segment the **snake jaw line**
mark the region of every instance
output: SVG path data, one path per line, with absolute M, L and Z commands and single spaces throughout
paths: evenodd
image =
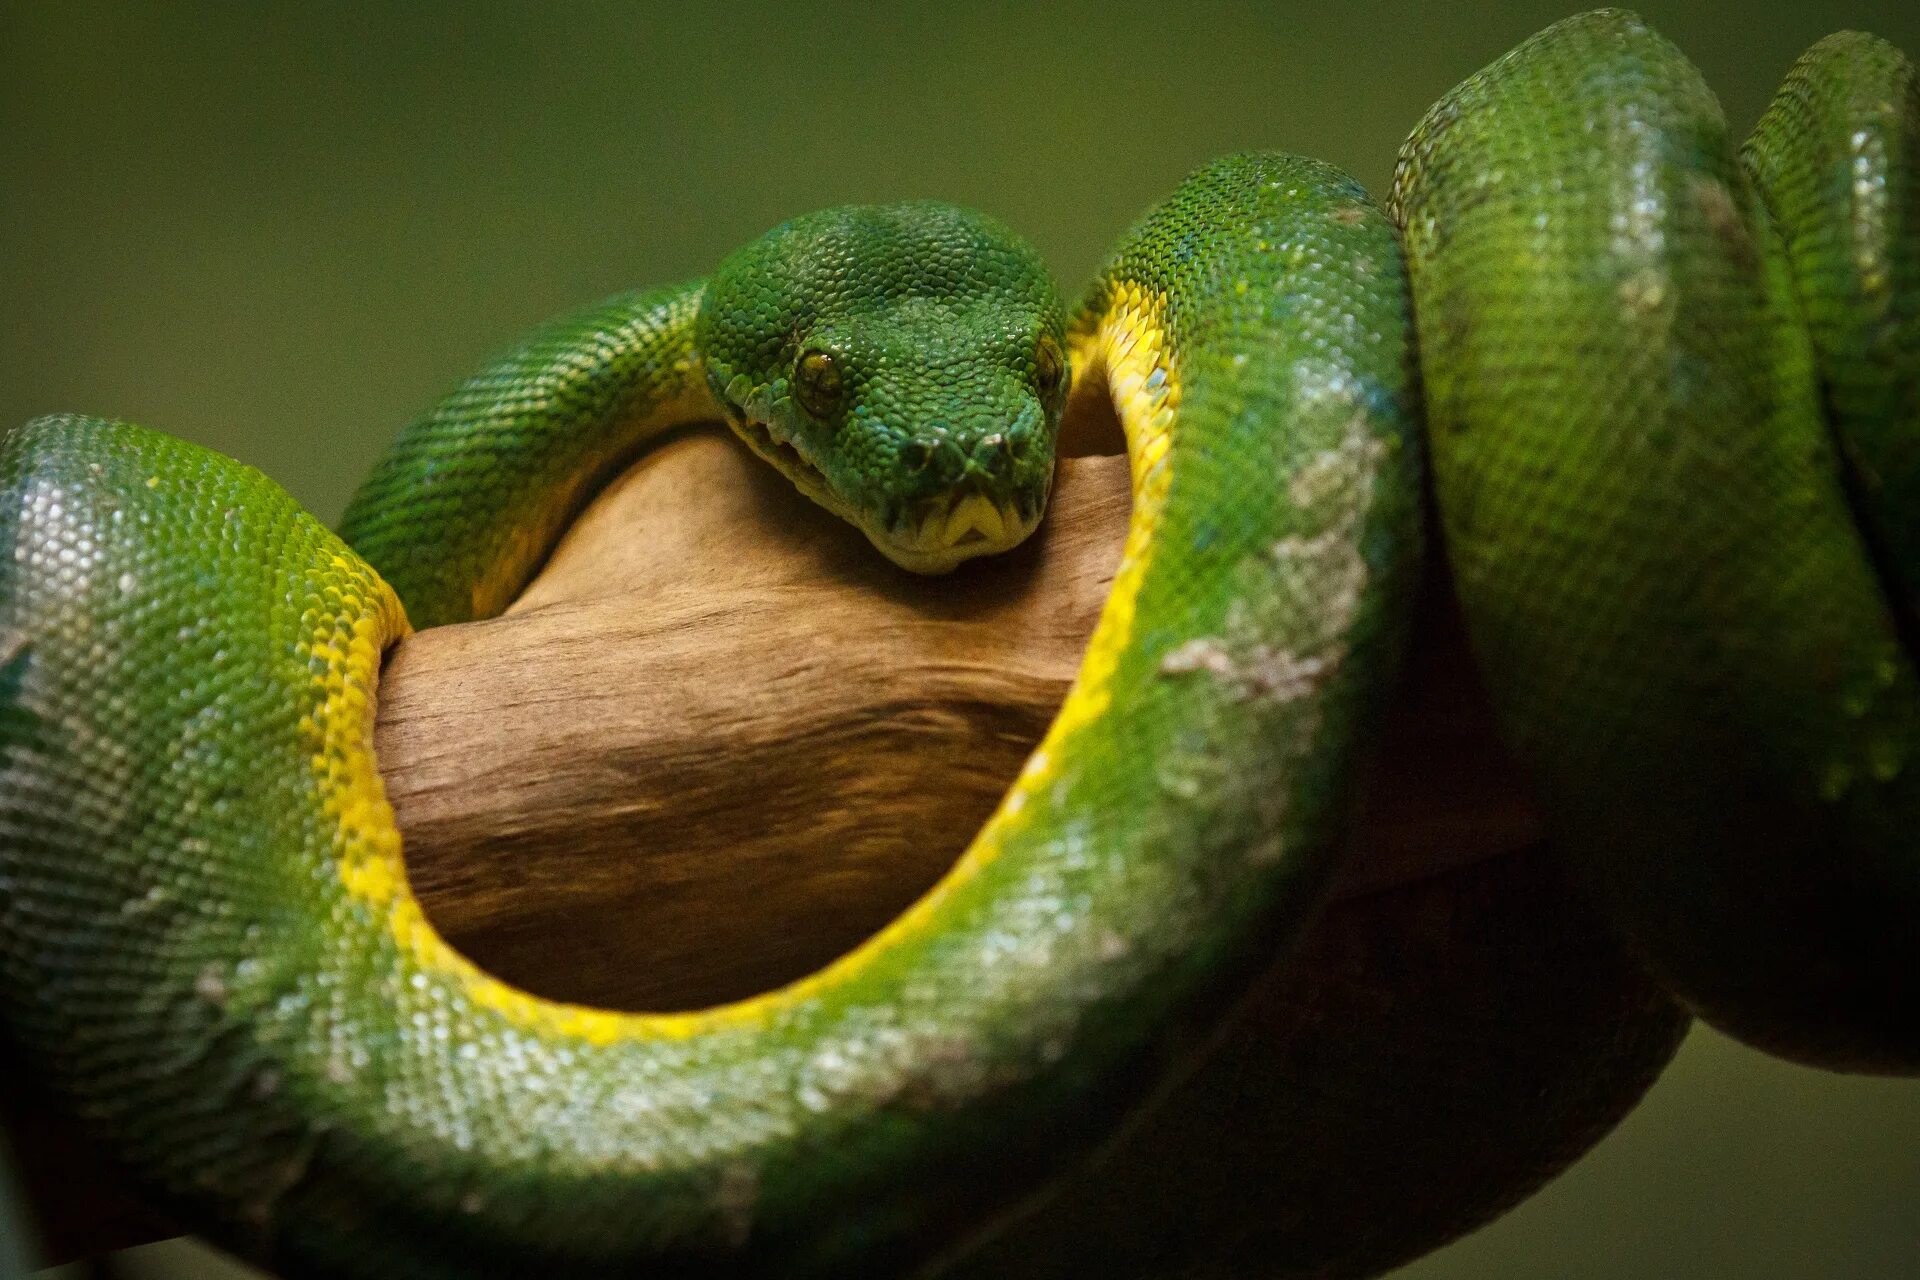
M 809 461 L 788 433 L 757 417 L 745 406 L 733 406 L 740 412 L 730 416 L 730 425 L 755 454 L 778 470 L 806 496 L 844 519 L 853 519 L 848 506 L 834 495 L 824 474 Z

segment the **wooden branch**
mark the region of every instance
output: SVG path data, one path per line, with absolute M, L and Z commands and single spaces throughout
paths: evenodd
M 746 994 L 815 968 L 875 930 L 934 881 L 984 819 L 1063 697 L 1112 576 L 1127 505 L 1124 458 L 1086 458 L 1071 470 L 1048 534 L 1014 556 L 932 580 L 890 566 L 854 531 L 820 511 L 727 437 L 703 432 L 673 441 L 642 462 L 585 513 L 546 570 L 510 613 L 493 621 L 420 633 L 399 645 L 384 676 L 377 748 L 405 838 L 410 876 L 432 920 L 484 968 L 544 994 L 623 1008 L 682 1008 Z
M 722 433 L 684 435 L 652 453 L 593 504 L 516 607 L 498 620 L 422 632 L 398 645 L 384 676 L 376 748 L 405 839 L 410 877 L 431 919 L 481 966 L 542 994 L 630 1010 L 688 1008 L 746 995 L 815 969 L 873 932 L 935 882 L 987 816 L 1063 699 L 1111 582 L 1129 509 L 1124 456 L 1066 458 L 1045 531 L 1020 552 L 931 580 L 897 570 Z M 1417 757 L 1418 795 L 1401 784 L 1376 793 L 1375 859 L 1355 874 L 1366 885 L 1513 848 L 1531 834 L 1523 812 L 1485 788 L 1506 783 L 1488 739 L 1463 752 L 1457 738 L 1485 729 L 1469 691 L 1441 684 L 1403 725 L 1401 754 Z

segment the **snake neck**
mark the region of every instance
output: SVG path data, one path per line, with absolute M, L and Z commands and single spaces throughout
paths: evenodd
M 720 418 L 694 338 L 703 283 L 694 282 L 651 291 L 622 294 L 546 326 L 493 361 L 405 431 L 351 500 L 339 533 L 396 591 L 414 628 L 487 618 L 501 612 L 529 582 L 580 508 L 625 463 L 672 428 Z

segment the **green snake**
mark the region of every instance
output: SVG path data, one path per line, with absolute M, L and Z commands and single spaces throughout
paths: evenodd
M 1849 1069 L 1920 1071 L 1920 694 L 1912 659 L 1920 548 L 1920 91 L 1912 65 L 1872 36 L 1831 36 L 1802 58 L 1743 150 L 1686 59 L 1632 14 L 1603 10 L 1554 25 L 1451 91 L 1407 141 L 1385 210 L 1331 166 L 1281 154 L 1235 155 L 1199 170 L 1127 234 L 1076 310 L 1065 309 L 1033 251 L 993 219 L 934 203 L 830 210 L 781 225 L 694 284 L 619 296 L 531 335 L 402 434 L 331 533 L 255 470 L 136 425 L 70 416 L 30 422 L 0 445 L 0 993 L 7 1040 L 141 1180 L 195 1225 L 295 1276 L 879 1274 L 963 1255 L 974 1224 L 1026 1203 L 1196 1058 L 1240 982 L 1313 920 L 1337 863 L 1352 775 L 1390 688 L 1419 572 L 1428 471 L 1445 555 L 1505 733 L 1541 794 L 1555 841 L 1636 953 L 1692 1010 L 1776 1052 Z M 940 884 L 879 934 L 813 976 L 698 1013 L 622 1014 L 543 1001 L 484 975 L 439 938 L 411 896 L 370 743 L 381 653 L 408 631 L 503 610 L 596 487 L 669 427 L 722 417 L 750 448 L 906 569 L 932 573 L 1021 542 L 1042 517 L 1068 400 L 1108 395 L 1126 432 L 1134 505 L 1119 572 L 1071 694 L 1000 807 Z

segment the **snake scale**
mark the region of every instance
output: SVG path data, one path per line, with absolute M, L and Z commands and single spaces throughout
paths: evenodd
M 257 471 L 138 426 L 69 415 L 26 424 L 0 446 L 0 994 L 7 1040 L 150 1189 L 200 1228 L 292 1276 L 862 1274 L 963 1259 L 968 1231 L 1070 1170 L 1138 1101 L 1187 1068 L 1241 979 L 1312 920 L 1335 868 L 1350 778 L 1391 683 L 1422 561 L 1423 485 L 1502 727 L 1543 797 L 1555 841 L 1636 953 L 1692 1010 L 1777 1053 L 1852 1070 L 1920 1070 L 1920 691 L 1912 664 L 1920 553 L 1920 102 L 1913 66 L 1883 41 L 1848 32 L 1810 50 L 1742 149 L 1692 66 L 1633 14 L 1603 10 L 1554 25 L 1447 94 L 1407 141 L 1384 210 L 1335 168 L 1283 154 L 1236 155 L 1202 168 L 1128 233 L 1077 309 L 1064 308 L 1031 249 L 992 219 L 934 203 L 831 210 L 785 223 L 694 284 L 620 296 L 530 336 L 399 437 L 332 534 Z M 1068 399 L 1107 394 L 1125 426 L 1135 504 L 1118 574 L 1071 695 L 997 812 L 932 892 L 857 950 L 790 986 L 702 1012 L 630 1015 L 551 1003 L 492 980 L 447 947 L 410 896 L 370 741 L 381 653 L 406 632 L 504 609 L 596 486 L 669 426 L 713 417 L 903 567 L 929 573 L 1018 544 L 1041 518 Z

